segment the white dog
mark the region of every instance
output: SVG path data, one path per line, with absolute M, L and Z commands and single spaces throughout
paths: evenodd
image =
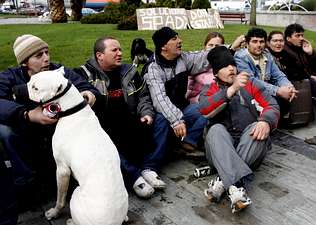
M 128 204 L 128 195 L 125 188 L 120 168 L 120 161 L 117 149 L 109 137 L 102 129 L 97 118 L 92 110 L 89 106 L 85 106 L 85 101 L 77 89 L 72 85 L 68 81 L 63 75 L 65 70 L 62 68 L 57 70 L 41 72 L 32 76 L 27 85 L 30 99 L 36 102 L 40 102 L 57 103 L 60 107 L 62 112 L 57 124 L 56 128 L 52 141 L 53 153 L 57 167 L 56 173 L 58 190 L 56 206 L 45 212 L 45 215 L 49 220 L 58 216 L 59 212 L 65 205 L 67 191 L 71 172 L 80 185 L 74 191 L 70 203 L 70 208 L 72 219 L 67 220 L 67 224 L 84 225 L 120 225 L 127 218 Z M 68 115 L 69 109 L 72 109 L 72 114 Z

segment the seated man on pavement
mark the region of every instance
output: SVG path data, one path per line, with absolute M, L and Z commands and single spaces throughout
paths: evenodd
M 102 37 L 95 42 L 94 47 L 94 56 L 90 59 L 82 66 L 74 70 L 91 83 L 102 93 L 102 100 L 99 101 L 95 109 L 102 126 L 111 138 L 116 146 L 120 155 L 121 161 L 121 168 L 127 188 L 132 187 L 139 197 L 149 198 L 154 193 L 154 189 L 164 189 L 166 185 L 157 174 L 161 164 L 162 153 L 160 149 L 154 146 L 152 128 L 155 115 L 149 93 L 146 84 L 137 71 L 137 69 L 134 65 L 122 64 L 122 50 L 119 41 L 112 37 Z
M 292 50 L 288 47 L 286 52 L 285 47 L 284 36 L 282 31 L 271 31 L 268 36 L 267 41 L 267 48 L 274 58 L 275 62 L 278 66 L 280 70 L 284 73 L 294 86 L 298 93 L 295 99 L 288 103 L 289 109 L 289 113 L 283 116 L 281 120 L 285 126 L 289 127 L 299 125 L 299 126 L 306 125 L 314 118 L 312 104 L 312 95 L 313 91 L 316 92 L 316 81 L 313 80 L 313 75 L 307 75 L 309 74 L 313 74 L 309 68 L 316 67 L 312 65 L 312 56 L 308 61 L 309 55 L 300 49 L 304 48 L 297 48 L 288 43 L 287 45 L 291 46 Z M 292 32 L 286 32 L 291 34 L 294 30 L 303 29 L 300 25 L 296 24 L 293 26 L 289 26 Z M 303 41 L 304 39 L 302 35 L 293 35 L 293 39 Z M 312 51 L 310 43 L 307 41 L 308 49 Z M 292 41 L 291 37 L 288 41 Z M 295 51 L 297 51 L 297 55 L 295 55 Z
M 188 75 L 200 73 L 206 71 L 208 67 L 207 57 L 208 51 L 204 51 L 191 53 L 187 52 L 182 52 L 182 41 L 174 30 L 168 27 L 163 27 L 155 32 L 152 37 L 155 47 L 155 52 L 151 63 L 147 64 L 144 70 L 144 77 L 148 86 L 156 113 L 154 131 L 154 140 L 156 144 L 160 148 L 162 152 L 166 151 L 170 127 L 173 129 L 175 136 L 182 140 L 182 147 L 190 153 L 194 152 L 202 136 L 203 130 L 207 121 L 200 113 L 198 109 L 198 104 L 190 104 L 185 95 L 187 90 L 188 79 Z
M 309 79 L 311 84 L 312 96 L 316 98 L 316 51 L 312 47 L 311 42 L 304 38 L 304 28 L 299 24 L 290 24 L 285 28 L 284 35 L 285 41 L 283 55 L 281 63 L 284 67 L 284 71 L 290 81 L 297 81 L 305 79 Z
M 241 72 L 237 74 L 236 64 L 233 57 L 227 48 L 223 46 L 218 46 L 211 50 L 208 59 L 212 66 L 216 81 L 208 86 L 205 86 L 200 97 L 200 110 L 202 114 L 209 118 L 209 128 L 205 140 L 206 155 L 208 161 L 211 166 L 215 166 L 218 172 L 218 177 L 210 182 L 208 189 L 205 190 L 205 194 L 210 201 L 218 202 L 226 190 L 230 199 L 233 213 L 245 208 L 252 203 L 246 192 L 248 186 L 253 176 L 253 169 L 258 167 L 271 147 L 270 135 L 271 131 L 277 127 L 279 116 L 279 107 L 276 101 L 269 93 L 261 82 L 248 74 L 247 72 Z
M 265 86 L 271 95 L 275 97 L 280 105 L 282 114 L 286 114 L 289 109 L 289 104 L 296 95 L 297 91 L 292 84 L 287 78 L 285 74 L 280 70 L 274 61 L 273 57 L 265 48 L 267 37 L 267 33 L 263 29 L 254 27 L 250 29 L 245 37 L 246 38 L 247 48 L 242 49 L 236 52 L 234 56 L 237 66 L 237 70 L 246 72 L 250 75 L 254 77 Z
M 311 94 L 314 99 L 316 98 L 316 51 L 312 47 L 311 42 L 304 38 L 304 29 L 302 25 L 294 23 L 289 25 L 285 29 L 284 33 L 285 43 L 283 53 L 283 57 L 281 63 L 284 67 L 284 71 L 287 75 L 289 79 L 295 83 L 295 81 L 300 81 L 305 79 L 309 80 L 311 88 Z M 316 136 L 305 140 L 307 143 L 316 145 Z M 313 112 L 312 115 L 313 118 Z
M 13 50 L 19 67 L 10 68 L 0 73 L 0 139 L 12 164 L 15 185 L 24 191 L 25 184 L 29 184 L 34 178 L 34 172 L 36 172 L 36 178 L 52 179 L 48 181 L 56 182 L 54 165 L 55 163 L 50 150 L 51 146 L 51 139 L 54 132 L 55 125 L 58 120 L 57 118 L 51 118 L 43 113 L 43 107 L 38 103 L 31 101 L 28 97 L 27 91 L 23 88 L 32 75 L 42 71 L 58 69 L 61 65 L 50 63 L 50 58 L 48 44 L 40 38 L 29 34 L 17 37 L 13 45 Z M 65 68 L 65 77 L 69 79 L 79 90 L 92 107 L 99 92 L 85 80 L 71 70 Z M 51 172 L 51 177 L 46 173 Z M 40 184 L 44 183 L 42 179 Z

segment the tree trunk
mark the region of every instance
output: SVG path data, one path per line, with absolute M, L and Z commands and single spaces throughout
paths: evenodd
M 254 0 L 251 0 L 251 4 L 250 19 L 250 25 L 252 26 L 256 26 L 256 2 L 258 1 Z
M 71 0 L 70 3 L 72 11 L 72 15 L 71 16 L 72 20 L 76 21 L 80 21 L 80 20 L 82 17 L 82 11 L 81 11 L 85 2 L 85 0 Z
M 64 0 L 50 0 L 50 12 L 51 18 L 53 23 L 66 23 L 67 21 L 67 17 L 64 4 Z

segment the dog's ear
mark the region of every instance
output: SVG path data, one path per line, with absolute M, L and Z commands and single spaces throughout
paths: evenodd
M 64 66 L 61 66 L 61 67 L 55 70 L 57 72 L 63 74 L 61 75 L 65 75 Z

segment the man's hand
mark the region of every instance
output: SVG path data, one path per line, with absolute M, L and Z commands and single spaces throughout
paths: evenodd
M 235 39 L 233 43 L 232 43 L 230 48 L 235 51 L 236 51 L 241 48 L 242 48 L 244 43 L 245 43 L 245 36 L 243 35 L 241 35 Z
M 85 90 L 87 91 L 82 91 L 81 94 L 90 106 L 91 107 L 93 106 L 96 100 L 95 96 L 91 91 Z
M 184 122 L 182 122 L 180 123 L 173 128 L 174 132 L 177 137 L 185 137 L 186 135 L 186 126 Z
M 250 133 L 250 134 L 254 140 L 264 140 L 269 136 L 270 132 L 270 127 L 268 123 L 264 121 L 258 121 L 253 129 Z
M 151 125 L 153 121 L 153 118 L 151 116 L 147 115 L 144 116 L 140 118 L 141 122 L 148 124 L 146 125 Z
M 58 120 L 59 119 L 54 119 L 47 116 L 43 114 L 43 108 L 40 106 L 39 106 L 34 109 L 29 111 L 28 113 L 28 117 L 30 121 L 31 122 L 38 123 L 44 125 L 52 124 L 57 122 Z
M 277 91 L 277 96 L 279 96 L 285 99 L 290 102 L 295 98 L 298 92 L 295 88 L 294 86 L 281 86 L 283 87 L 279 87 Z
M 312 55 L 313 51 L 313 49 L 311 43 L 306 39 L 304 39 L 302 45 L 302 47 L 303 51 L 309 55 Z
M 290 103 L 294 98 L 296 98 L 298 93 L 300 92 L 296 90 L 294 86 L 292 86 L 291 89 L 291 96 L 289 100 Z
M 249 79 L 249 74 L 245 72 L 242 72 L 240 73 L 234 77 L 234 79 L 233 83 L 227 90 L 227 97 L 229 98 L 233 96 L 236 92 L 240 90 L 240 88 L 246 86 L 247 83 Z

